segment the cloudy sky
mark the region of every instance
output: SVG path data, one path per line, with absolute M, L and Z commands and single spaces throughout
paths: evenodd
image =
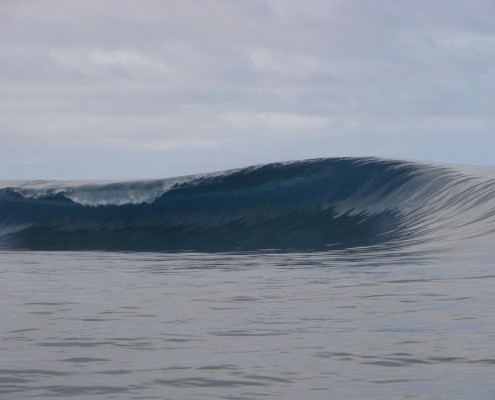
M 224 169 L 274 161 L 333 156 L 373 156 L 474 164 L 495 164 L 495 1 L 487 0 L 175 0 L 0 0 L 0 179 L 27 178 L 73 179 L 88 178 L 114 179 L 164 177 Z

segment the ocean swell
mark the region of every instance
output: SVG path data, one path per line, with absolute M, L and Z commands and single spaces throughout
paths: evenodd
M 347 249 L 375 249 L 394 251 L 408 249 L 416 251 L 456 251 L 460 248 L 477 252 L 490 252 L 495 235 L 495 179 L 458 168 L 401 161 L 368 158 L 331 158 L 265 165 L 210 174 L 168 179 L 125 182 L 80 182 L 40 181 L 5 182 L 0 189 L 0 249 L 62 250 L 181 251 L 242 251 L 265 250 L 294 251 L 329 251 Z

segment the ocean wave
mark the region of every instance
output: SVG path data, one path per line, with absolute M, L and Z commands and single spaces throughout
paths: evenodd
M 62 181 L 34 181 L 4 182 L 0 187 L 0 249 L 75 250 L 230 251 L 274 250 L 291 251 L 330 251 L 340 249 L 383 249 L 390 251 L 405 249 L 420 251 L 456 251 L 460 248 L 478 252 L 490 252 L 495 235 L 495 180 L 480 170 L 429 164 L 371 158 L 329 158 L 263 165 L 203 175 L 155 180 L 112 182 Z

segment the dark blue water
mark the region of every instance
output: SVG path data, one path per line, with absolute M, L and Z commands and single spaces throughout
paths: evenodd
M 195 177 L 136 182 L 4 182 L 0 198 L 0 387 L 1 399 L 257 399 L 494 399 L 493 375 L 495 364 L 495 186 L 491 170 L 369 159 L 327 159 L 264 166 Z
M 322 159 L 265 165 L 213 174 L 159 180 L 127 182 L 73 182 L 39 181 L 4 182 L 0 187 L 0 248 L 39 250 L 191 251 L 214 252 L 275 250 L 288 251 L 316 251 L 353 248 L 414 250 L 423 253 L 433 245 L 435 251 L 470 246 L 485 251 L 488 239 L 493 243 L 495 215 L 495 180 L 476 171 L 467 173 L 465 169 L 399 161 L 357 158 L 353 159 Z M 429 244 L 419 249 L 414 248 L 419 244 Z

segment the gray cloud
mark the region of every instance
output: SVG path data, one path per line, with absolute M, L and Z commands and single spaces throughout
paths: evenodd
M 0 2 L 0 178 L 113 178 L 158 177 L 227 168 L 262 162 L 313 157 L 369 155 L 439 161 L 493 164 L 495 141 L 493 106 L 495 98 L 495 26 L 492 21 L 495 10 L 493 1 L 410 2 L 386 0 L 372 1 L 275 0 L 269 1 L 182 1 L 52 0 L 36 1 L 19 0 Z

